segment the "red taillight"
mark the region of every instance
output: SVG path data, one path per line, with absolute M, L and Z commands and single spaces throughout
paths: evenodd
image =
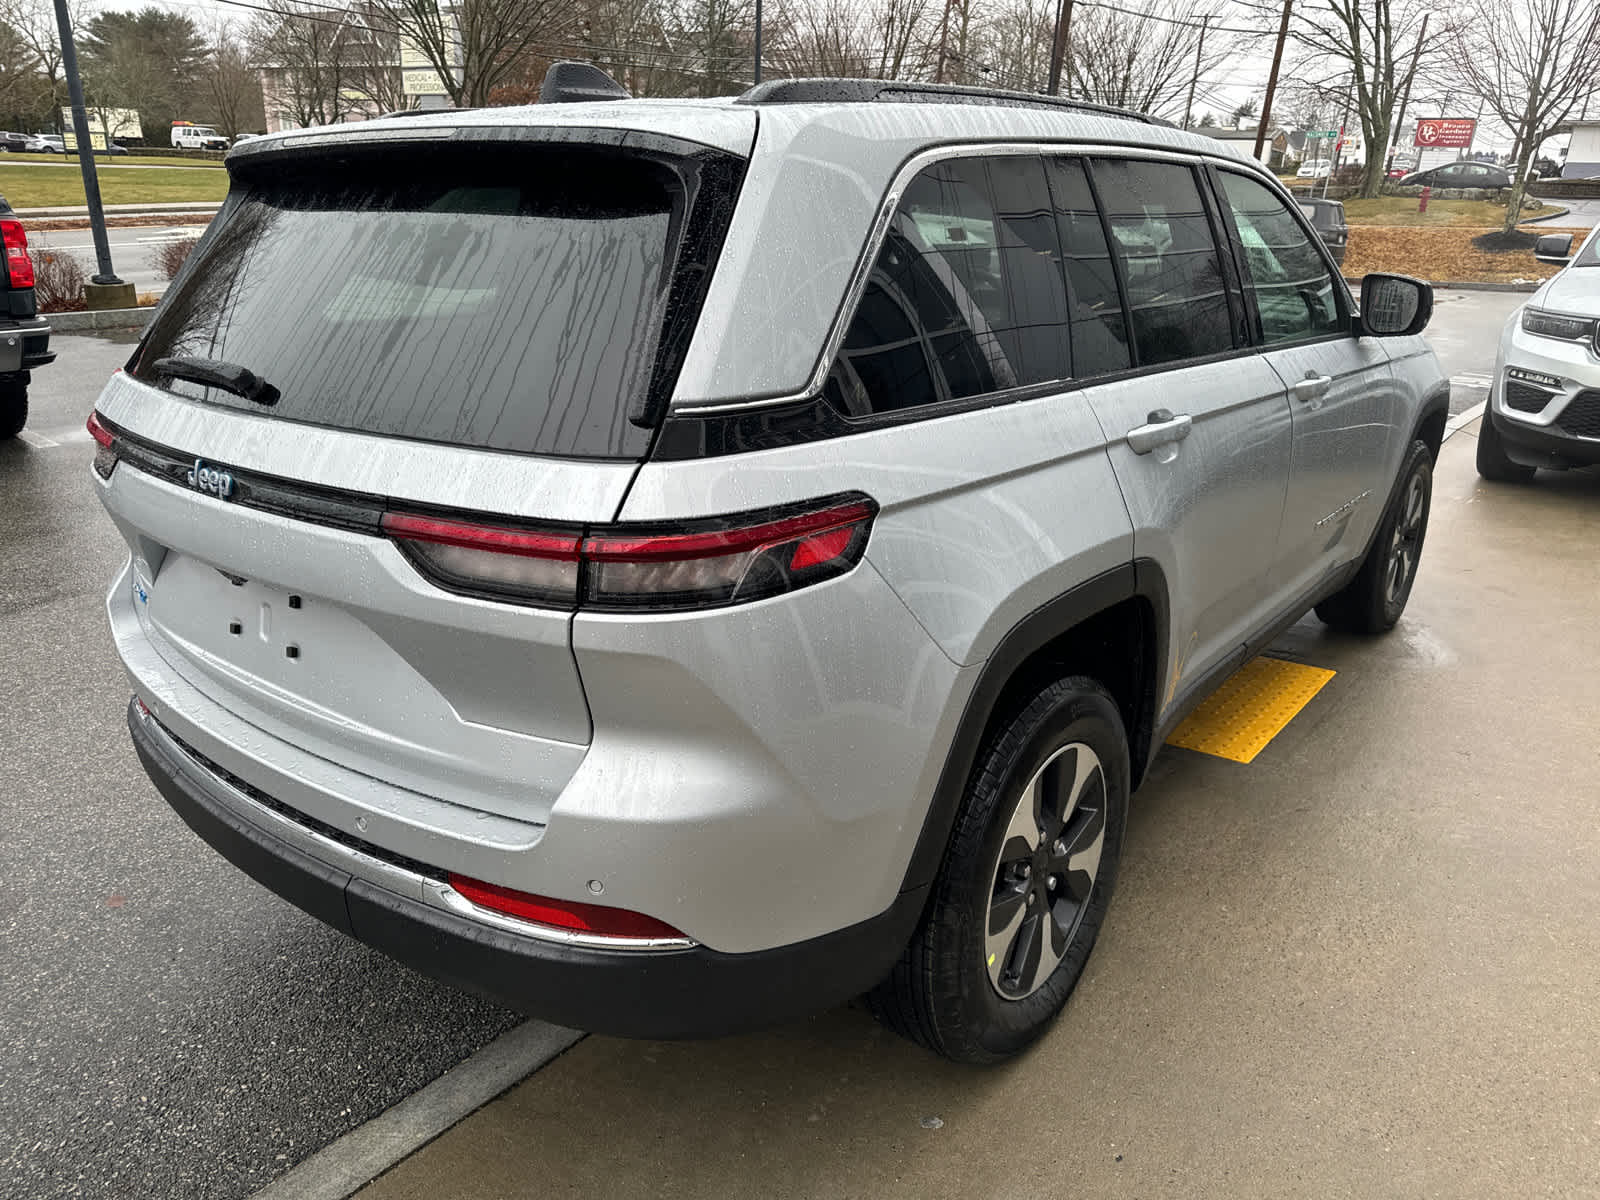
M 28 252 L 27 236 L 21 222 L 7 218 L 0 220 L 0 237 L 3 241 L 10 286 L 14 288 L 32 288 L 35 284 L 34 268 Z
M 118 458 L 114 443 L 114 435 L 101 421 L 97 412 L 91 412 L 86 424 L 87 429 L 97 444 L 97 450 L 93 463 L 95 471 L 103 478 L 108 479 L 114 471 Z
M 579 540 L 578 534 L 536 531 L 401 513 L 385 513 L 381 519 L 381 528 L 406 547 L 414 562 L 427 573 L 451 588 L 569 606 L 577 601 Z
M 418 567 L 449 588 L 531 600 L 618 610 L 701 608 L 748 601 L 795 590 L 847 572 L 861 559 L 877 508 L 869 498 L 856 496 L 821 502 L 815 507 L 715 521 L 713 528 L 613 528 L 579 536 L 396 513 L 383 516 L 383 530 L 401 542 Z
M 451 873 L 448 878 L 451 887 L 472 903 L 486 909 L 533 923 L 600 936 L 639 940 L 668 939 L 683 939 L 684 935 L 678 930 L 654 918 L 632 911 L 605 906 L 546 898 Z

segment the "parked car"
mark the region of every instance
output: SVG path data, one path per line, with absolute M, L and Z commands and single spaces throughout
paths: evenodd
M 127 149 L 111 140 L 105 147 L 94 149 L 93 153 L 98 156 L 126 156 L 129 152 Z
M 1310 178 L 1315 179 L 1328 177 L 1331 170 L 1331 158 L 1313 161 L 1303 162 L 1296 172 L 1296 178 Z
M 1501 336 L 1489 399 L 1477 442 L 1477 467 L 1481 476 L 1495 481 L 1526 482 L 1539 467 L 1559 469 L 1600 464 L 1600 230 L 1591 230 L 1574 255 L 1570 233 L 1540 236 L 1535 250 L 1538 261 L 1563 264 L 1564 269 L 1547 281 L 1508 320 Z
M 28 152 L 43 153 L 64 153 L 64 139 L 60 135 L 46 134 L 31 135 L 24 147 Z
M 1450 387 L 1420 332 L 1432 311 L 1427 283 L 1371 273 L 1358 309 L 1294 199 L 1253 159 L 1141 115 L 1015 93 L 874 80 L 775 81 L 719 103 L 636 103 L 596 69 L 558 64 L 541 95 L 619 99 L 369 121 L 239 146 L 228 158 L 234 196 L 92 414 L 97 491 L 131 550 L 108 598 L 113 637 L 134 684 L 128 725 L 147 772 L 171 805 L 222 854 L 296 904 L 409 964 L 568 1025 L 642 1037 L 724 1033 L 827 1007 L 864 991 L 886 1023 L 951 1058 L 986 1063 L 1015 1053 L 1045 1030 L 1077 982 L 1112 898 L 1129 796 L 1177 720 L 1310 607 L 1334 627 L 1375 635 L 1396 623 L 1415 580 Z
M 1343 202 L 1318 198 L 1301 198 L 1298 203 L 1332 257 L 1336 266 L 1342 268 L 1347 249 L 1348 231 Z
M 1508 188 L 1513 184 L 1511 174 L 1504 168 L 1486 163 L 1470 161 L 1461 161 L 1419 171 L 1403 176 L 1399 182 L 1404 186 L 1429 186 L 1437 188 L 1488 189 Z
M 25 150 L 30 140 L 30 135 L 21 133 L 0 131 L 0 151 L 20 152 Z
M 34 272 L 25 229 L 4 197 L 0 197 L 0 240 L 4 246 L 5 266 L 0 275 L 0 442 L 14 438 L 25 426 L 28 414 L 28 393 L 32 370 L 52 362 L 56 356 L 49 348 L 51 329 L 48 321 L 38 315 L 34 287 Z

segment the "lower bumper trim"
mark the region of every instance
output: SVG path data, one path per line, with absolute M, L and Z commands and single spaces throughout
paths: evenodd
M 1600 440 L 1581 438 L 1545 427 L 1537 427 L 1503 417 L 1491 408 L 1487 414 L 1506 446 L 1509 457 L 1523 465 L 1552 468 L 1580 467 L 1600 464 Z
M 902 893 L 888 910 L 864 922 L 802 943 L 749 954 L 724 954 L 702 947 L 656 951 L 595 949 L 528 937 L 436 908 L 330 866 L 246 819 L 225 798 L 225 786 L 157 736 L 130 703 L 128 726 L 143 766 L 168 803 L 212 847 L 259 882 L 312 915 L 428 975 L 542 1019 L 573 1028 L 620 1036 L 660 1038 L 714 1036 L 751 1030 L 824 1010 L 872 988 L 887 975 L 919 920 L 928 888 Z

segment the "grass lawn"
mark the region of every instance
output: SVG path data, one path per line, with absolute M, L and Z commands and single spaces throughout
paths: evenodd
M 1357 278 L 1370 272 L 1385 272 L 1409 275 L 1434 282 L 1511 282 L 1549 279 L 1560 267 L 1537 262 L 1531 250 L 1490 253 L 1472 246 L 1473 239 L 1500 227 L 1450 227 L 1424 228 L 1368 225 L 1355 227 L 1352 221 L 1348 253 L 1342 270 L 1348 278 Z M 1539 228 L 1540 233 L 1569 231 Z
M 212 169 L 222 169 L 223 163 L 217 161 L 156 153 L 145 154 L 134 151 L 126 155 L 95 154 L 96 164 L 103 167 L 117 166 L 157 165 L 190 167 Z M 75 154 L 22 153 L 6 152 L 0 155 L 0 164 L 33 162 L 59 165 L 64 162 L 75 167 L 78 161 Z
M 1488 201 L 1430 199 L 1426 213 L 1418 213 L 1418 200 L 1413 197 L 1394 196 L 1371 199 L 1348 199 L 1343 201 L 1347 222 L 1351 225 L 1429 227 L 1471 227 L 1478 229 L 1503 224 L 1506 212 L 1505 206 Z M 1524 209 L 1524 219 L 1555 211 L 1554 206 L 1542 205 L 1539 209 Z
M 104 171 L 98 176 L 104 204 L 222 201 L 228 189 L 228 174 L 206 166 L 135 171 Z M 79 165 L 74 161 L 67 165 L 40 167 L 0 164 L 0 193 L 13 208 L 24 208 L 85 205 L 86 201 Z

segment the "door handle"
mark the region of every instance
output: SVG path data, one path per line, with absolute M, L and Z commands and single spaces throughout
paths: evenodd
M 1297 399 L 1307 403 L 1321 400 L 1329 391 L 1332 381 L 1331 376 L 1320 376 L 1309 372 L 1306 378 L 1292 385 L 1292 390 Z
M 1187 414 L 1175 416 L 1169 409 L 1160 409 L 1148 413 L 1147 423 L 1129 431 L 1126 436 L 1127 443 L 1136 454 L 1148 454 L 1159 447 L 1179 442 L 1188 437 L 1193 424 L 1191 416 Z

